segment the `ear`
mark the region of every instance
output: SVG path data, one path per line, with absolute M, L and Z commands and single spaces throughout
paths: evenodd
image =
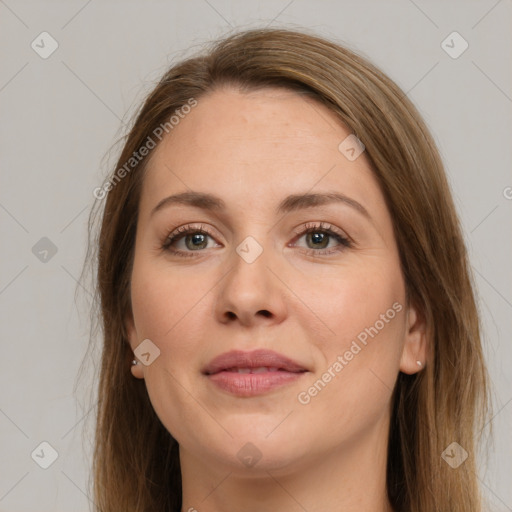
M 137 347 L 139 343 L 132 312 L 130 312 L 126 317 L 125 321 L 126 329 L 128 337 L 128 341 L 132 351 Z M 142 379 L 144 378 L 143 365 L 139 360 L 137 365 L 133 365 L 130 361 L 132 375 L 136 378 Z M 134 354 L 132 359 L 137 360 Z
M 427 327 L 423 312 L 418 308 L 412 304 L 408 306 L 406 313 L 406 328 L 405 339 L 400 364 L 400 371 L 406 374 L 412 375 L 422 370 L 426 366 L 427 343 Z

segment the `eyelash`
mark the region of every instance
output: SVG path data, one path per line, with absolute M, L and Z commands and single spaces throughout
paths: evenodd
M 326 255 L 340 252 L 347 248 L 350 248 L 354 245 L 350 239 L 333 230 L 332 225 L 322 222 L 318 223 L 308 223 L 294 233 L 300 238 L 310 233 L 320 233 L 325 234 L 333 238 L 339 242 L 340 246 L 334 248 L 317 250 L 313 249 L 307 249 L 300 251 L 306 254 L 315 256 L 322 255 Z M 206 235 L 213 238 L 213 235 L 202 225 L 198 226 L 186 225 L 177 229 L 167 237 L 161 249 L 169 252 L 176 256 L 185 257 L 194 257 L 194 252 L 202 252 L 201 250 L 193 251 L 184 251 L 173 249 L 172 244 L 189 234 L 199 234 Z

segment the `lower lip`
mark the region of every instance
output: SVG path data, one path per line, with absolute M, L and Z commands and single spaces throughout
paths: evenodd
M 299 379 L 305 372 L 296 373 L 292 372 L 280 371 L 260 373 L 242 373 L 227 371 L 224 371 L 208 376 L 211 381 L 223 390 L 235 395 L 246 397 L 259 395 L 295 381 Z

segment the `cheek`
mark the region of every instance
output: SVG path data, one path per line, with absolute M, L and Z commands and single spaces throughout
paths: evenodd
M 133 313 L 139 342 L 147 338 L 157 345 L 162 357 L 160 364 L 179 377 L 181 381 L 190 379 L 190 370 L 193 364 L 198 365 L 198 356 L 205 345 L 205 320 L 211 321 L 212 315 L 212 297 L 218 277 L 205 272 L 171 272 L 167 263 L 145 261 L 141 258 L 140 264 L 134 266 L 131 291 Z
M 380 257 L 352 264 L 348 261 L 345 266 L 331 269 L 328 273 L 318 275 L 303 273 L 294 283 L 294 289 L 300 292 L 301 303 L 296 306 L 302 310 L 295 310 L 295 319 L 303 324 L 305 332 L 315 330 L 315 336 L 311 336 L 311 340 L 323 354 L 331 358 L 336 354 L 347 349 L 352 341 L 359 335 L 363 342 L 368 329 L 373 333 L 375 328 L 379 331 L 379 340 L 387 339 L 386 343 L 382 341 L 373 344 L 376 351 L 386 344 L 385 350 L 390 350 L 390 345 L 399 341 L 402 330 L 403 318 L 397 310 L 404 309 L 405 291 L 400 269 L 393 259 Z
M 304 387 L 298 401 L 307 409 L 312 417 L 330 418 L 327 422 L 333 429 L 357 434 L 358 430 L 377 421 L 387 410 L 398 372 L 405 331 L 405 292 L 400 270 L 391 262 L 386 267 L 381 261 L 377 266 L 366 265 L 364 269 L 347 271 L 342 278 L 323 283 L 324 295 L 317 293 L 311 296 L 310 308 L 315 310 L 332 331 L 322 339 L 311 337 L 322 357 L 312 377 Z
M 200 341 L 205 339 L 200 334 L 202 322 L 195 320 L 210 314 L 205 296 L 209 288 L 204 279 L 189 276 L 181 277 L 176 273 L 171 274 L 159 265 L 147 263 L 134 266 L 131 289 L 133 314 L 139 342 L 146 338 L 151 340 L 160 350 L 160 356 L 150 365 L 144 368 L 144 379 L 150 400 L 157 415 L 172 435 L 177 439 L 187 439 L 186 427 L 197 421 L 197 405 L 191 393 L 194 389 L 197 363 L 197 355 L 200 351 Z
M 386 273 L 369 271 L 359 274 L 355 273 L 345 280 L 343 291 L 339 293 L 337 305 L 339 314 L 333 318 L 334 330 L 344 339 L 357 339 L 363 343 L 372 339 L 379 340 L 370 347 L 370 342 L 367 346 L 375 351 L 390 350 L 390 345 L 398 341 L 395 335 L 400 331 L 401 317 L 398 315 L 403 308 L 404 295 L 400 276 L 390 270 Z M 333 302 L 337 301 L 333 296 Z
M 169 272 L 169 269 L 157 262 L 146 261 L 141 258 L 140 262 L 135 262 L 134 270 L 132 274 L 131 289 L 132 307 L 136 325 L 140 335 L 148 337 L 164 343 L 166 338 L 172 333 L 194 308 L 204 293 L 205 283 L 201 278 L 189 275 L 183 276 L 176 272 Z
M 376 261 L 358 269 L 353 266 L 340 274 L 337 279 L 324 279 L 314 293 L 309 293 L 308 306 L 323 320 L 322 336 L 311 336 L 311 341 L 315 346 L 319 355 L 315 374 L 309 382 L 310 392 L 305 388 L 304 402 L 310 400 L 312 409 L 324 415 L 332 416 L 334 421 L 342 421 L 346 410 L 359 411 L 358 414 L 378 414 L 383 412 L 395 383 L 398 372 L 405 331 L 405 292 L 400 268 L 392 261 Z M 332 403 L 340 406 L 332 408 Z

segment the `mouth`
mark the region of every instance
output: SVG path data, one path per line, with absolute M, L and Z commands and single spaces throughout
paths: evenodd
M 214 384 L 224 391 L 237 396 L 253 396 L 260 395 L 300 379 L 303 374 L 309 372 L 307 368 L 285 356 L 272 351 L 264 350 L 257 350 L 252 352 L 234 351 L 225 353 L 215 358 L 204 368 L 202 373 Z
M 220 371 L 241 373 L 242 374 L 255 374 L 272 372 L 289 371 L 283 368 L 273 367 L 267 367 L 261 366 L 263 367 L 259 367 L 253 368 L 255 367 L 240 368 L 238 367 L 228 368 Z M 294 373 L 300 373 L 298 372 L 291 372 Z

